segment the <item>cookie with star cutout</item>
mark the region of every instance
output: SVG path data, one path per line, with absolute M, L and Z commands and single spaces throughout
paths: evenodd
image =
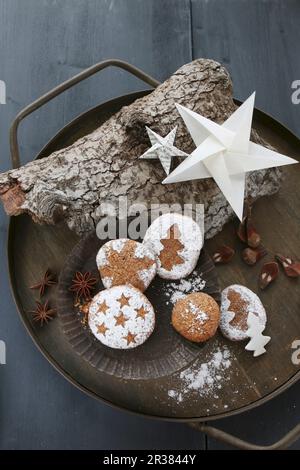
M 145 295 L 137 289 L 131 286 L 125 285 L 117 286 L 101 291 L 93 298 L 89 308 L 88 323 L 91 330 L 95 337 L 102 343 L 110 348 L 119 349 L 129 349 L 134 348 L 144 343 L 153 332 L 155 325 L 155 315 L 153 307 Z
M 159 276 L 166 279 L 175 280 L 187 277 L 195 269 L 203 243 L 203 235 L 199 225 L 190 217 L 175 213 L 166 213 L 154 220 L 146 232 L 143 243 L 147 247 L 157 255 L 157 272 Z
M 138 288 L 141 292 L 145 291 L 155 276 L 157 271 L 157 267 L 155 254 L 147 247 L 141 243 L 133 240 L 123 238 L 109 241 L 102 246 L 97 254 L 96 261 L 98 268 L 104 287 L 109 288 L 115 286 L 128 284 Z

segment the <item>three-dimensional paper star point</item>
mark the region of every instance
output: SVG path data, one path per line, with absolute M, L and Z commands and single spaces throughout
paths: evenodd
M 212 177 L 215 181 L 240 220 L 242 220 L 245 188 L 245 176 L 247 172 L 297 163 L 298 161 L 250 141 L 251 126 L 254 107 L 255 92 L 221 125 L 216 123 L 180 105 L 176 105 L 178 110 L 186 125 L 197 148 L 170 174 L 162 182 L 166 184 Z
M 189 155 L 176 147 L 175 148 L 174 143 L 177 129 L 177 125 L 166 137 L 162 137 L 146 126 L 146 129 L 152 146 L 145 153 L 138 158 L 143 159 L 152 159 L 156 160 L 159 159 L 163 167 L 166 174 L 168 175 L 170 172 L 172 157 L 177 156 L 186 158 Z

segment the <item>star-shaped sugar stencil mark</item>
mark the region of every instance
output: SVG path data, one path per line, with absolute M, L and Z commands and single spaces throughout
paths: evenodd
M 109 308 L 107 305 L 105 300 L 100 304 L 98 306 L 98 310 L 97 308 L 98 313 L 104 313 L 102 314 L 106 315 L 106 313 Z
M 166 184 L 213 177 L 215 181 L 240 220 L 242 220 L 245 188 L 245 176 L 247 172 L 297 163 L 298 161 L 250 141 L 252 119 L 254 107 L 255 92 L 221 125 L 216 123 L 176 103 L 177 108 L 187 127 L 197 148 L 162 182 Z
M 125 296 L 122 292 L 122 294 L 121 297 L 118 299 L 117 300 L 120 304 L 121 307 L 128 306 L 129 306 L 129 302 L 130 298 Z
M 136 343 L 135 339 L 137 335 L 132 333 L 129 330 L 127 336 L 123 337 L 127 342 L 127 346 L 131 344 L 132 343 Z
M 146 126 L 146 128 L 152 147 L 139 157 L 141 159 L 149 159 L 160 160 L 166 174 L 169 175 L 171 166 L 172 158 L 173 157 L 177 156 L 185 158 L 189 155 L 174 146 L 175 137 L 176 137 L 177 126 L 173 129 L 171 131 L 167 136 L 163 137 L 159 135 L 152 130 Z
M 168 271 L 172 270 L 174 266 L 179 265 L 184 263 L 184 259 L 178 254 L 184 247 L 179 239 L 181 235 L 177 224 L 173 224 L 168 230 L 166 238 L 161 239 L 160 242 L 163 246 L 163 248 L 160 252 L 159 257 L 162 267 Z
M 114 318 L 116 321 L 115 326 L 119 326 L 119 325 L 123 327 L 124 328 L 125 328 L 125 324 L 128 319 L 124 314 L 123 312 L 120 312 L 120 314 L 116 316 L 114 316 Z
M 101 334 L 105 336 L 106 335 L 106 331 L 110 329 L 107 327 L 106 326 L 104 322 L 102 324 L 98 324 L 97 327 L 97 331 L 100 335 Z
M 140 318 L 145 319 L 145 317 L 147 313 L 147 312 L 143 306 L 139 307 L 141 308 L 136 309 L 136 318 Z

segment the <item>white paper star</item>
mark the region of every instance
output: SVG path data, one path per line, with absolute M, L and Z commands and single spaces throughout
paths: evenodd
M 138 158 L 143 159 L 159 159 L 167 175 L 170 173 L 171 162 L 173 156 L 187 157 L 188 154 L 180 150 L 174 146 L 175 136 L 176 136 L 177 126 L 165 137 L 161 137 L 156 133 L 146 126 L 146 128 L 152 147 L 146 151 L 143 155 Z
M 297 163 L 294 159 L 273 151 L 250 141 L 251 125 L 254 106 L 255 92 L 221 125 L 220 125 L 180 105 L 176 105 L 197 147 L 163 182 L 165 184 L 212 177 L 215 181 L 238 217 L 242 221 L 243 211 L 246 172 Z
M 250 339 L 249 343 L 246 345 L 245 349 L 249 351 L 253 351 L 254 352 L 253 356 L 256 357 L 261 355 L 266 352 L 265 345 L 268 344 L 272 337 L 262 335 L 262 333 L 265 329 L 265 325 L 261 324 L 260 319 L 254 314 L 250 312 L 247 319 L 248 329 L 246 332 Z

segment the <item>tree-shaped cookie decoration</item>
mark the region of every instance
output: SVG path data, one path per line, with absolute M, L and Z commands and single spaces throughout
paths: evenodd
M 169 229 L 167 234 L 167 238 L 159 240 L 164 248 L 160 251 L 159 257 L 161 264 L 166 270 L 170 271 L 175 265 L 184 264 L 184 259 L 178 253 L 183 250 L 184 246 L 179 239 L 181 234 L 177 224 L 173 224 Z

